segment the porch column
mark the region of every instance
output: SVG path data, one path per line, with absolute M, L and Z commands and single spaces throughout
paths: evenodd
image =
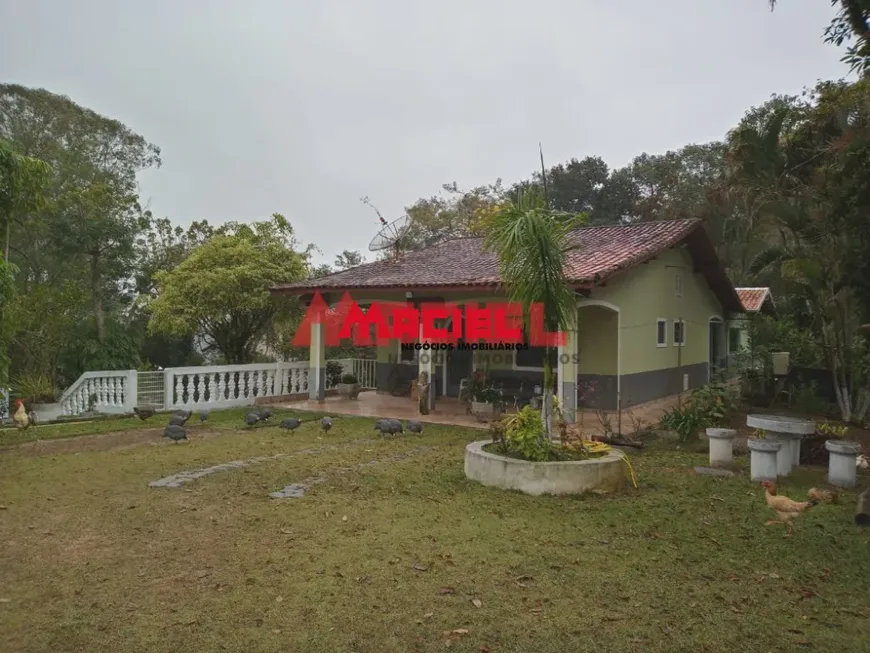
M 572 424 L 576 422 L 577 400 L 577 390 L 578 364 L 577 360 L 578 348 L 578 337 L 577 328 L 567 331 L 567 345 L 558 347 L 558 363 L 557 367 L 558 395 L 564 418 L 567 423 Z
M 421 349 L 418 353 L 418 376 L 424 372 L 427 373 L 430 386 L 434 381 L 434 357 L 435 353 L 431 350 L 425 350 Z M 433 392 L 429 390 L 423 399 L 429 411 L 433 409 L 431 398 Z M 419 342 L 424 343 L 422 323 L 421 322 L 419 337 Z
M 325 323 L 311 323 L 311 337 L 308 382 L 310 400 L 324 401 L 326 380 L 325 369 L 326 365 L 325 356 L 325 343 L 324 339 L 325 327 Z

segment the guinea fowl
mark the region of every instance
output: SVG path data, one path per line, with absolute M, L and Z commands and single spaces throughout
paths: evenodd
M 257 424 L 260 420 L 260 416 L 258 414 L 251 412 L 253 413 L 248 413 L 245 417 L 245 421 L 247 426 L 251 427 Z
M 179 415 L 174 415 L 170 418 L 169 425 L 183 427 L 187 420 Z
M 188 441 L 186 430 L 182 426 L 171 424 L 164 428 L 163 437 L 173 440 L 176 444 L 182 440 Z
M 172 414 L 174 417 L 178 417 L 182 418 L 184 422 L 188 421 L 192 415 L 192 411 L 188 410 L 179 410 Z
M 301 424 L 300 420 L 291 417 L 285 419 L 280 423 L 279 427 L 283 429 L 291 430 L 292 431 L 298 428 Z
M 333 426 L 332 421 L 330 417 L 327 416 L 322 418 L 320 423 L 322 428 L 324 432 L 328 432 Z
M 209 413 L 205 410 L 202 410 L 199 415 L 201 423 L 205 424 L 208 420 Z
M 421 422 L 414 420 L 409 420 L 407 423 L 407 428 L 409 432 L 415 433 L 422 434 L 423 430 L 423 426 Z
M 404 429 L 401 421 L 397 419 L 392 418 L 387 420 L 391 427 L 391 433 L 395 434 L 396 433 L 400 433 L 404 434 Z
M 141 420 L 144 421 L 154 416 L 155 412 L 156 412 L 154 408 L 148 407 L 138 408 L 140 407 L 134 407 L 133 410 L 134 414 Z
M 272 414 L 273 414 L 271 410 L 267 409 L 264 409 L 258 412 L 261 421 L 267 421 L 271 418 Z

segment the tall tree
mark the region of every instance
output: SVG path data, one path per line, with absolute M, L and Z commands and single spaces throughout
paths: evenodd
M 593 225 L 619 224 L 633 219 L 638 193 L 635 183 L 627 171 L 611 170 L 600 157 L 590 156 L 580 160 L 574 158 L 551 167 L 546 173 L 548 203 L 550 209 L 567 214 L 585 213 L 589 215 L 588 223 Z M 539 193 L 543 193 L 542 173 L 534 172 L 529 180 L 518 182 L 511 187 L 510 195 L 516 200 L 520 191 L 527 192 L 534 187 Z
M 78 276 L 89 287 L 97 339 L 102 342 L 106 336 L 105 304 L 122 291 L 121 281 L 132 276 L 133 244 L 143 225 L 138 216 L 136 175 L 140 171 L 160 164 L 160 150 L 119 121 L 108 118 L 77 104 L 67 97 L 45 91 L 7 83 L 0 86 L 0 137 L 10 141 L 22 155 L 38 158 L 50 164 L 54 172 L 50 194 L 51 204 L 11 235 L 11 255 L 22 269 L 20 284 L 29 289 L 52 278 L 60 279 Z
M 292 227 L 282 215 L 274 214 L 272 220 L 250 224 L 230 223 L 205 243 L 195 248 L 185 260 L 173 270 L 157 272 L 158 296 L 151 303 L 151 331 L 173 335 L 197 335 L 203 339 L 206 351 L 219 352 L 228 363 L 247 363 L 253 360 L 276 315 L 294 308 L 272 298 L 269 292 L 271 286 L 305 278 L 310 248 L 298 252 Z
M 867 172 L 870 168 L 870 88 L 863 82 L 857 84 L 821 83 L 805 101 L 772 105 L 766 116 L 756 115 L 730 135 L 729 175 L 732 184 L 753 200 L 760 220 L 770 225 L 777 236 L 754 260 L 753 271 L 775 282 L 779 278 L 780 287 L 800 298 L 809 309 L 813 330 L 824 350 L 831 371 L 843 420 L 862 419 L 870 406 L 870 379 L 865 378 L 866 347 L 859 329 L 861 321 L 856 301 L 860 301 L 862 275 L 854 272 L 868 256 L 866 205 L 856 204 L 869 196 Z
M 870 73 L 870 2 L 866 0 L 832 0 L 830 5 L 839 7 L 837 14 L 825 31 L 825 41 L 840 47 L 844 43 L 855 42 L 848 46 L 842 60 L 849 65 L 852 71 L 858 71 L 862 76 Z M 775 7 L 778 0 L 768 0 L 772 11 Z
M 527 317 L 533 304 L 542 304 L 544 308 L 544 325 L 547 331 L 567 331 L 575 327 L 577 316 L 576 296 L 565 277 L 566 257 L 570 248 L 567 234 L 580 223 L 578 216 L 561 215 L 549 210 L 545 196 L 536 188 L 527 191 L 519 190 L 515 201 L 509 203 L 488 220 L 484 231 L 486 247 L 496 254 L 501 278 L 512 301 L 522 305 Z M 544 386 L 545 392 L 543 416 L 547 429 L 547 437 L 552 439 L 552 415 L 554 380 L 550 353 L 551 349 L 547 347 L 544 363 Z

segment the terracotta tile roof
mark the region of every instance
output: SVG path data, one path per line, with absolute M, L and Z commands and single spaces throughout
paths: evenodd
M 766 299 L 772 299 L 769 288 L 765 287 L 754 287 L 752 288 L 737 288 L 735 289 L 743 307 L 746 312 L 756 312 L 760 311 Z
M 707 275 L 712 287 L 728 310 L 741 311 L 739 302 L 729 281 L 699 220 L 691 219 L 579 228 L 571 233 L 570 242 L 576 248 L 568 254 L 566 277 L 578 287 L 592 287 L 616 273 L 644 262 L 668 248 L 686 240 L 696 260 L 696 266 Z M 445 288 L 454 289 L 497 286 L 500 281 L 496 256 L 492 252 L 486 251 L 481 238 L 462 238 L 438 244 L 424 250 L 408 253 L 398 259 L 373 262 L 315 279 L 277 286 L 271 290 L 276 294 L 301 294 L 318 290 L 369 290 Z

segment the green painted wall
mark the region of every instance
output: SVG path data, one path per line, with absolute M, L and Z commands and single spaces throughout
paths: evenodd
M 590 298 L 609 302 L 620 307 L 621 347 L 620 371 L 623 375 L 676 367 L 679 359 L 683 366 L 709 361 L 709 321 L 711 316 L 724 317 L 721 306 L 709 288 L 703 275 L 694 273 L 691 259 L 684 247 L 678 247 L 662 253 L 655 259 L 626 272 L 593 291 Z M 673 322 L 681 317 L 685 322 L 685 346 L 679 347 L 673 345 Z M 657 347 L 657 321 L 660 317 L 668 320 L 666 347 Z M 682 275 L 682 297 L 677 294 L 677 273 Z
M 577 328 L 578 334 L 579 374 L 612 375 L 617 375 L 618 326 L 618 314 L 610 309 L 600 306 L 590 305 L 578 309 L 578 321 Z

